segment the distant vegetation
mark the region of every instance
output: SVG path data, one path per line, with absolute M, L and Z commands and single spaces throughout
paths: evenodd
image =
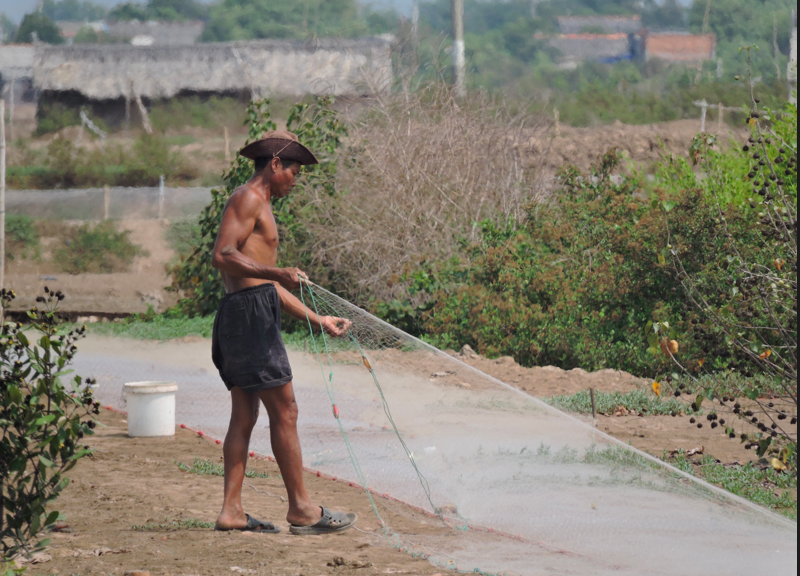
M 26 189 L 78 188 L 105 186 L 157 186 L 161 175 L 176 183 L 184 183 L 199 177 L 199 169 L 182 155 L 171 151 L 168 142 L 162 138 L 144 134 L 134 141 L 132 148 L 118 143 L 109 143 L 103 148 L 89 150 L 64 138 L 54 138 L 45 150 L 34 151 L 26 147 L 24 141 L 18 141 L 14 157 L 16 161 L 9 164 L 7 175 L 9 188 Z
M 129 239 L 130 231 L 120 231 L 114 221 L 108 220 L 93 225 L 88 223 L 75 228 L 67 229 L 66 237 L 62 238 L 63 245 L 55 250 L 54 259 L 64 272 L 71 274 L 126 272 L 136 256 L 146 255 L 145 251 L 139 246 L 133 244 Z

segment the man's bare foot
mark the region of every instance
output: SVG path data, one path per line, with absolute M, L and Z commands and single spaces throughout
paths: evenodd
M 229 513 L 225 511 L 221 512 L 216 521 L 215 526 L 217 530 L 236 530 L 244 528 L 248 522 L 247 516 L 241 509 L 236 513 Z
M 316 524 L 322 517 L 322 508 L 319 506 L 309 504 L 300 509 L 294 510 L 290 510 L 286 517 L 287 522 L 291 525 L 298 526 L 310 526 Z

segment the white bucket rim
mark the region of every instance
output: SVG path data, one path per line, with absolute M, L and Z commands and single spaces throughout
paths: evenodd
M 173 393 L 178 391 L 177 383 L 166 381 L 140 381 L 136 382 L 130 382 L 123 385 L 126 393 L 139 394 L 152 394 Z

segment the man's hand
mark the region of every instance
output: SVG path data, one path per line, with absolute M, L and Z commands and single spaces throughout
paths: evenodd
M 297 268 L 284 268 L 280 270 L 280 278 L 279 283 L 285 288 L 290 291 L 293 291 L 299 289 L 301 285 L 301 279 L 308 281 L 308 277 L 306 273 Z
M 352 325 L 352 321 L 345 319 L 328 316 L 320 318 L 320 327 L 331 336 L 338 337 L 344 336 L 348 331 Z

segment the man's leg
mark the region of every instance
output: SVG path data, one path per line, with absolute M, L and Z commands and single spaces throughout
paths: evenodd
M 231 390 L 232 408 L 231 418 L 223 447 L 225 477 L 224 482 L 224 501 L 222 510 L 216 522 L 216 527 L 220 529 L 235 529 L 244 527 L 248 522 L 241 503 L 241 495 L 242 485 L 245 475 L 251 433 L 257 421 L 259 409 L 259 400 L 256 394 L 243 392 L 240 388 L 235 387 Z
M 308 495 L 304 484 L 302 454 L 297 431 L 298 410 L 291 381 L 284 386 L 263 390 L 258 393 L 268 412 L 270 423 L 272 449 L 282 474 L 287 491 L 289 502 L 289 510 L 286 518 L 289 523 L 298 526 L 312 525 L 318 522 L 322 515 L 321 508 L 313 503 Z

